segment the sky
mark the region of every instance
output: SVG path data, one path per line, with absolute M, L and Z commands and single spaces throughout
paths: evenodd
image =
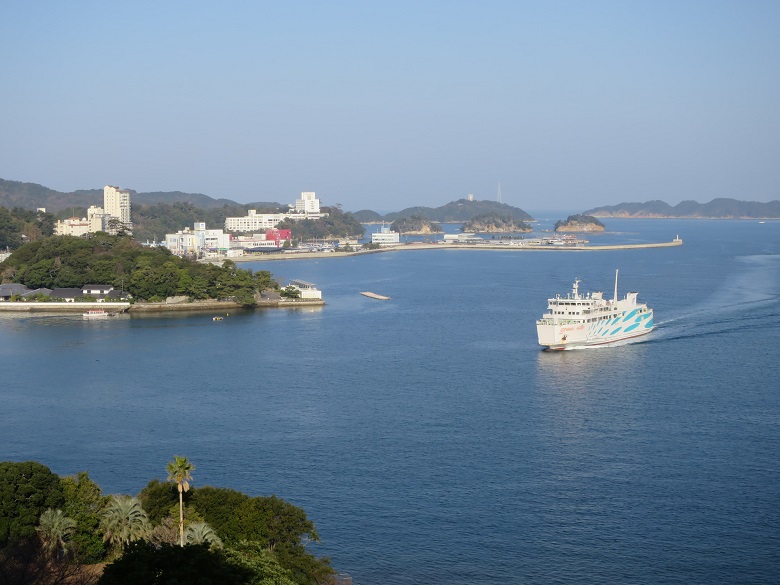
M 293 202 L 301 191 L 315 191 L 324 205 L 341 204 L 345 210 L 395 211 L 414 205 L 438 206 L 471 194 L 526 209 L 587 209 L 597 206 L 659 199 L 673 205 L 687 199 L 705 203 L 719 196 L 761 202 L 780 199 L 780 4 L 777 0 L 540 1 L 233 1 L 77 2 L 3 0 L 0 11 L 0 178 L 38 183 L 60 191 L 97 188 L 110 184 L 137 191 L 186 191 L 235 200 Z

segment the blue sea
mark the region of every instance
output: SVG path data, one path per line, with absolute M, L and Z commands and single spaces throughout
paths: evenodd
M 187 456 L 196 465 L 194 484 L 230 487 L 254 495 L 275 494 L 307 510 L 322 539 L 308 546 L 360 585 L 456 585 L 526 583 L 767 583 L 780 581 L 780 221 L 607 220 L 608 233 L 590 237 L 592 243 L 668 241 L 680 234 L 682 247 L 599 252 L 436 250 L 246 264 L 253 269 L 269 269 L 281 280 L 297 278 L 316 283 L 324 292 L 326 307 L 232 313 L 219 323 L 206 314 L 85 321 L 77 317 L 0 316 L 0 460 L 38 460 L 62 475 L 86 469 L 107 493 L 137 493 L 152 478 L 165 479 L 165 466 L 174 454 Z M 581 291 L 604 290 L 610 297 L 617 268 L 621 295 L 630 290 L 655 310 L 656 329 L 649 336 L 622 345 L 566 352 L 542 352 L 537 344 L 535 324 L 551 295 L 568 292 L 578 276 Z M 363 290 L 393 297 L 383 303 L 359 295 Z

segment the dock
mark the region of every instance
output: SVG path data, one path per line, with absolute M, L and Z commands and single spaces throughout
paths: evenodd
M 360 292 L 360 294 L 365 296 L 371 298 L 379 300 L 390 300 L 391 298 L 392 297 L 377 294 L 372 292 L 364 291 L 365 292 Z

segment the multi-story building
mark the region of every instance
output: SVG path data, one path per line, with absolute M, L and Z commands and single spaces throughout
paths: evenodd
M 247 216 L 243 217 L 228 217 L 225 221 L 225 230 L 233 232 L 245 232 L 262 231 L 267 229 L 271 229 L 290 216 L 290 214 L 259 214 L 254 210 L 249 210 Z
M 296 213 L 311 214 L 320 214 L 320 203 L 316 196 L 315 192 L 302 192 L 300 198 L 295 201 L 295 209 Z
M 231 248 L 231 235 L 226 233 L 222 230 L 207 230 L 205 222 L 195 222 L 193 231 L 187 228 L 174 234 L 166 234 L 165 241 L 165 246 L 174 254 L 182 256 L 185 255 L 200 255 L 201 252 L 218 252 L 225 253 Z
M 126 231 L 130 231 L 132 227 L 130 219 L 130 195 L 128 191 L 121 190 L 116 187 L 104 186 L 104 207 L 92 205 L 88 209 L 86 218 L 73 217 L 57 221 L 54 230 L 55 235 L 63 235 L 82 236 L 89 233 L 104 231 L 115 234 L 118 230 L 118 226 L 112 220 L 119 221 Z
M 289 204 L 289 213 L 265 214 L 259 214 L 254 210 L 249 210 L 246 217 L 228 217 L 225 221 L 225 230 L 233 232 L 247 232 L 260 231 L 275 228 L 281 221 L 288 220 L 315 219 L 328 216 L 324 213 L 321 213 L 319 200 L 314 192 L 301 192 L 301 198 L 296 200 L 295 204 Z
M 130 195 L 129 191 L 120 189 L 116 187 L 106 185 L 104 188 L 104 211 L 109 217 L 118 219 L 125 227 L 128 231 L 132 229 Z

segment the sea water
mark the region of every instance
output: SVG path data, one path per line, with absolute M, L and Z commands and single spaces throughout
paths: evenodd
M 282 280 L 297 278 L 316 283 L 324 292 L 326 307 L 234 313 L 215 323 L 211 314 L 84 321 L 77 317 L 0 316 L 0 460 L 38 460 L 62 475 L 86 469 L 107 493 L 136 493 L 152 478 L 165 479 L 165 466 L 174 454 L 187 456 L 196 466 L 193 484 L 230 487 L 254 495 L 277 495 L 304 508 L 317 527 L 322 541 L 308 545 L 359 584 L 690 583 L 777 582 L 780 566 L 780 221 L 608 220 L 608 234 L 589 237 L 592 243 L 667 241 L 680 234 L 682 247 L 615 251 L 524 251 L 435 250 L 247 264 L 254 269 L 269 269 Z M 537 344 L 535 325 L 551 295 L 568 292 L 576 276 L 582 291 L 602 290 L 611 298 L 615 269 L 620 269 L 620 295 L 630 290 L 655 310 L 656 329 L 648 336 L 621 345 L 565 352 L 542 352 Z M 358 294 L 367 290 L 393 298 L 380 302 Z

